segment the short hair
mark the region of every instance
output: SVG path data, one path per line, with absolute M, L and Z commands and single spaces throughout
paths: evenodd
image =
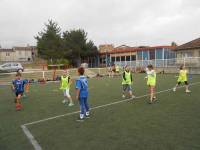
M 182 70 L 184 66 L 185 65 L 181 65 L 180 68 L 180 70 Z
M 153 69 L 153 65 L 149 64 L 147 67 L 147 68 L 152 69 Z
M 84 75 L 85 70 L 84 67 L 80 67 L 78 68 L 78 72 L 80 75 Z
M 21 77 L 21 73 L 19 72 L 17 72 L 16 75 L 16 77 Z

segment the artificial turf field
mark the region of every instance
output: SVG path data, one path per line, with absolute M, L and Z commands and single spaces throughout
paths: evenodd
M 166 91 L 157 95 L 158 102 L 151 105 L 147 103 L 148 97 L 143 97 L 130 101 L 125 101 L 121 103 L 111 105 L 91 110 L 91 117 L 83 122 L 76 122 L 78 114 L 69 115 L 26 126 L 44 150 L 122 150 L 200 150 L 200 144 L 200 83 L 190 86 L 192 93 L 186 95 L 183 88 L 179 89 L 175 93 L 171 91 Z M 38 84 L 31 85 L 30 93 L 27 98 L 22 99 L 24 109 L 16 113 L 13 101 L 14 95 L 11 91 L 9 86 L 0 86 L 0 150 L 33 150 L 33 147 L 21 129 L 20 125 L 31 122 L 80 110 L 77 100 L 74 107 L 69 107 L 62 104 L 63 96 L 58 83 L 49 83 L 44 85 Z M 89 100 L 91 107 L 99 106 L 122 100 L 121 95 L 121 78 L 118 77 L 114 78 L 102 77 L 104 78 L 98 78 L 89 79 L 89 89 L 90 95 Z M 176 82 L 174 75 L 157 75 L 157 91 L 162 91 L 173 87 Z M 148 92 L 145 80 L 143 74 L 135 74 L 134 77 L 133 89 L 136 96 L 140 96 L 144 95 Z M 200 82 L 200 76 L 194 74 L 191 83 Z M 74 98 L 74 88 L 73 86 L 71 92 Z

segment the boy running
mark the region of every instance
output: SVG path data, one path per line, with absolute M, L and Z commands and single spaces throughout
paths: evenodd
M 64 102 L 64 104 L 67 103 L 68 99 L 69 101 L 68 107 L 69 106 L 73 106 L 74 104 L 71 97 L 69 93 L 70 89 L 70 86 L 72 82 L 70 78 L 70 76 L 68 76 L 66 71 L 64 71 L 62 76 L 61 77 L 61 82 L 60 89 L 63 90 L 64 96 L 63 104 Z
M 20 110 L 22 109 L 22 105 L 20 101 L 21 98 L 24 92 L 24 85 L 28 83 L 27 82 L 26 80 L 22 80 L 21 78 L 21 74 L 18 72 L 16 75 L 16 79 L 12 81 L 12 88 L 14 92 L 15 90 L 16 99 L 15 97 L 16 110 Z
M 147 85 L 149 86 L 150 98 L 149 104 L 151 104 L 154 102 L 152 101 L 156 99 L 155 91 L 156 83 L 156 73 L 153 67 L 153 65 L 148 65 L 147 68 L 148 68 L 147 73 L 147 78 L 146 76 L 147 80 Z
M 80 67 L 78 70 L 78 75 L 80 76 L 79 79 L 76 80 L 76 99 L 79 100 L 80 106 L 80 115 L 77 121 L 83 121 L 84 117 L 89 118 L 89 112 L 88 97 L 88 81 L 86 77 L 85 78 L 84 73 L 85 71 L 83 67 Z
M 133 80 L 132 79 L 132 74 L 129 67 L 127 66 L 126 65 L 125 70 L 123 73 L 122 78 L 122 86 L 123 90 L 122 94 L 123 92 L 122 97 L 123 98 L 127 97 L 125 95 L 126 90 L 129 94 L 130 98 L 135 98 L 135 97 L 132 92 L 132 86 L 131 85 Z
M 186 93 L 190 93 L 191 91 L 189 89 L 188 81 L 188 77 L 187 76 L 188 72 L 182 64 L 180 67 L 179 75 L 176 86 L 173 88 L 174 93 L 175 92 L 177 88 L 181 83 L 185 83 L 185 91 Z

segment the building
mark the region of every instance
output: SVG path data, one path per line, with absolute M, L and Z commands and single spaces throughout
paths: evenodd
M 0 62 L 9 62 L 13 61 L 22 62 L 30 62 L 34 60 L 34 59 L 37 55 L 37 51 L 36 47 L 32 46 L 28 46 L 26 47 L 14 47 L 11 49 L 0 48 Z
M 176 64 L 184 64 L 186 66 L 198 66 L 199 68 L 200 60 L 200 38 L 193 40 L 189 42 L 179 46 L 174 49 L 174 51 L 176 54 Z
M 196 57 L 200 57 L 200 38 L 194 40 L 179 46 L 174 49 L 174 50 L 176 53 L 176 57 L 179 58 Z
M 175 52 L 171 50 L 175 48 L 172 46 L 157 46 L 149 47 L 145 46 L 137 47 L 132 47 L 124 45 L 121 45 L 121 46 L 114 48 L 110 50 L 99 51 L 100 65 L 101 66 L 109 66 L 115 64 L 122 66 L 128 65 L 134 67 L 144 67 L 151 63 L 152 64 L 158 67 L 161 66 L 163 66 L 163 60 L 175 58 Z

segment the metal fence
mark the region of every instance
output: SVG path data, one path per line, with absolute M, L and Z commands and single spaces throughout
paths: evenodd
M 127 66 L 125 65 L 132 67 L 145 67 L 150 64 L 154 65 L 157 68 L 164 68 L 173 67 L 177 67 L 181 65 L 183 65 L 187 67 L 200 67 L 200 57 L 185 57 L 187 58 L 182 58 L 166 59 L 162 59 L 148 60 L 144 60 L 130 61 L 126 61 L 116 62 L 114 63 L 122 67 Z

